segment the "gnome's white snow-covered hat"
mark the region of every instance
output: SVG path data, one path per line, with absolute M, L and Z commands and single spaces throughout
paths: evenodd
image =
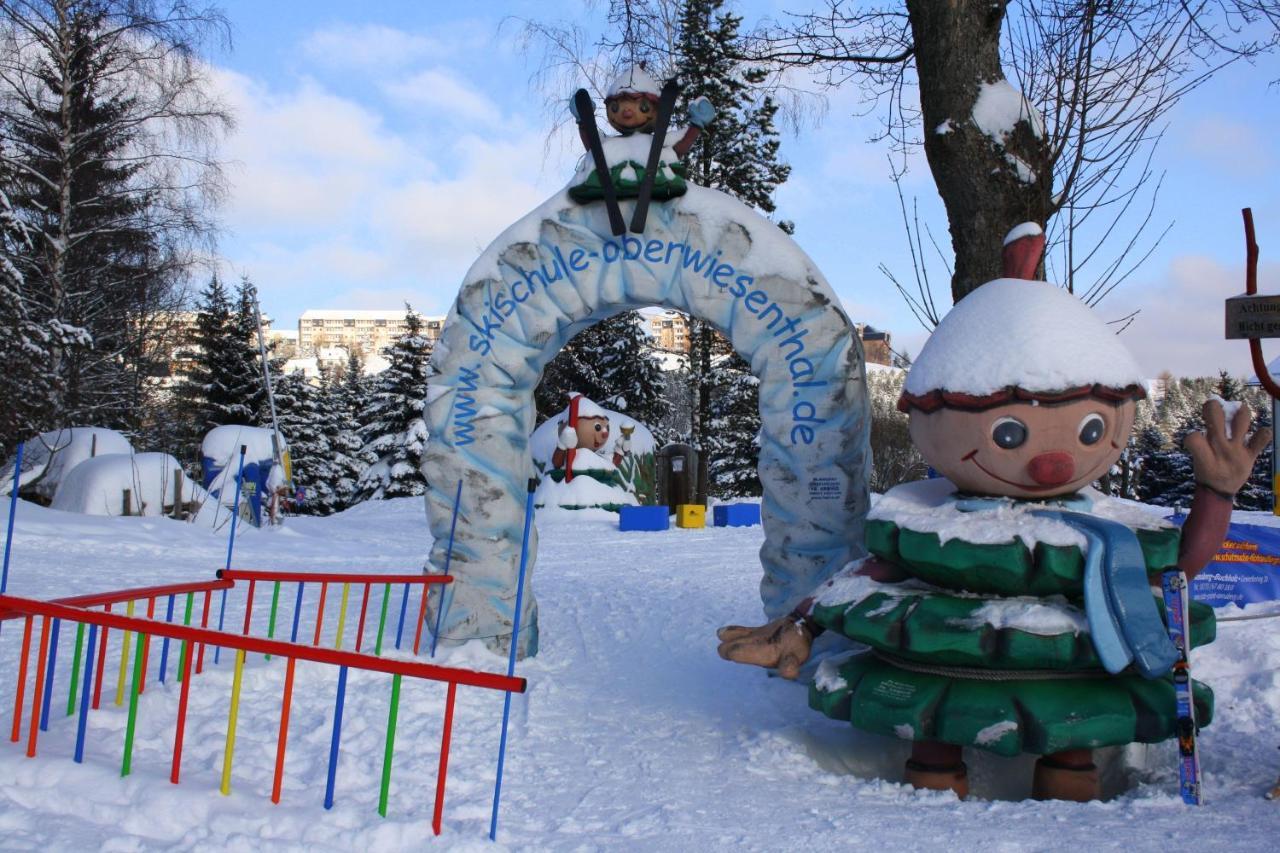
M 637 64 L 625 68 L 611 84 L 606 93 L 605 102 L 621 96 L 643 97 L 656 103 L 659 99 L 660 85 L 641 64 Z
M 1014 229 L 1005 239 L 1005 277 L 986 283 L 967 295 L 941 320 L 910 369 L 898 405 L 899 410 L 931 412 L 944 407 L 979 410 L 1018 401 L 1063 402 L 1091 396 L 1113 402 L 1146 397 L 1145 384 L 1140 367 L 1112 329 L 1076 296 L 1048 282 L 1032 280 L 1044 243 L 1043 230 L 1029 222 Z

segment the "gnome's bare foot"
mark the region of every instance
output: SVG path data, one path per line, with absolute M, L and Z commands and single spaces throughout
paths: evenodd
M 1092 751 L 1087 749 L 1074 749 L 1043 756 L 1036 763 L 1033 779 L 1032 796 L 1038 800 L 1063 800 L 1079 802 L 1086 802 L 1099 799 L 1101 794 L 1098 770 L 1092 759 Z
M 719 629 L 717 635 L 721 642 L 718 648 L 719 655 L 726 660 L 777 669 L 778 673 L 785 678 L 794 679 L 799 675 L 800 667 L 809 658 L 813 637 L 802 621 L 792 616 L 783 616 L 761 627 L 726 626 Z
M 969 792 L 966 766 L 963 762 L 961 748 L 955 745 L 930 742 L 918 742 L 913 745 L 911 758 L 906 762 L 904 781 L 918 789 L 953 791 L 961 799 L 966 798 Z

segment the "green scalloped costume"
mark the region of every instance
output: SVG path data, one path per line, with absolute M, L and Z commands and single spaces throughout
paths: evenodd
M 871 647 L 872 651 L 821 667 L 808 696 L 812 708 L 866 730 L 911 740 L 979 747 L 1006 756 L 1165 740 L 1175 735 L 1174 694 L 1171 676 L 1149 680 L 1129 670 L 1113 676 L 1103 671 L 1083 623 L 1048 635 L 993 623 L 986 608 L 1006 596 L 1036 596 L 1065 614 L 1082 613 L 1083 557 L 1078 547 L 1037 544 L 1031 549 L 1019 539 L 993 544 L 978 544 L 898 527 L 892 520 L 868 520 L 867 543 L 870 553 L 903 569 L 913 582 L 876 585 L 878 590 L 846 604 L 815 605 L 810 615 L 819 625 Z M 1150 573 L 1158 573 L 1177 560 L 1179 529 L 1170 527 L 1136 531 Z M 1190 615 L 1193 645 L 1204 645 L 1216 637 L 1213 608 L 1193 602 Z M 1210 688 L 1194 681 L 1197 722 L 1204 727 L 1212 718 L 1213 698 Z M 1163 619 L 1164 602 L 1152 596 Z M 1079 611 L 1060 608 L 1068 602 Z
M 666 200 L 684 195 L 687 191 L 687 172 L 685 164 L 677 160 L 673 162 L 661 160 L 655 177 L 651 198 L 655 201 Z M 610 171 L 617 198 L 622 199 L 637 198 L 645 171 L 645 165 L 628 159 L 611 165 Z M 593 168 L 586 179 L 568 190 L 569 197 L 582 205 L 603 199 L 603 193 L 597 171 Z M 629 176 L 624 178 L 623 173 L 630 166 Z

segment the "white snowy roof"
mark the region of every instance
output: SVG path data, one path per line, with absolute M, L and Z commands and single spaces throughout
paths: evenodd
M 84 460 L 69 472 L 59 483 L 51 504 L 52 509 L 82 514 L 113 516 L 124 514 L 124 490 L 129 490 L 130 510 L 132 515 L 160 516 L 172 507 L 175 493 L 179 489 L 182 502 L 202 501 L 205 496 L 204 490 L 185 476 L 178 461 L 169 454 L 154 452 L 136 454 L 112 453 Z
M 237 425 L 224 425 L 213 428 L 205 437 L 201 447 L 203 456 L 211 458 L 225 466 L 238 457 L 240 445 L 246 446 L 246 462 L 274 459 L 271 429 L 267 428 Z M 279 440 L 281 453 L 288 447 L 282 435 Z
M 83 461 L 97 455 L 133 452 L 133 447 L 125 436 L 114 430 L 97 427 L 69 427 L 42 433 L 25 441 L 22 470 L 20 477 L 20 490 L 33 481 L 38 480 L 32 490 L 44 499 L 52 499 L 62 478 Z M 8 494 L 11 489 L 13 474 L 12 459 L 0 477 L 0 494 Z
M 983 396 L 1011 387 L 1046 393 L 1095 384 L 1118 388 L 1145 383 L 1142 371 L 1118 337 L 1090 308 L 1069 293 L 1049 283 L 1016 279 L 999 279 L 983 285 L 965 297 L 943 319 L 927 341 L 908 374 L 903 390 L 917 396 L 936 390 Z

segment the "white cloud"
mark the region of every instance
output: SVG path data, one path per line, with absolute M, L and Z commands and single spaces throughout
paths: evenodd
M 331 94 L 312 81 L 303 81 L 295 91 L 274 92 L 235 72 L 216 70 L 213 75 L 215 86 L 237 116 L 237 129 L 226 142 L 232 191 L 227 218 L 234 231 L 254 232 L 263 227 L 317 226 L 350 215 L 364 203 L 370 184 L 388 180 L 409 169 L 430 171 L 430 164 L 419 157 L 411 146 L 384 128 L 381 117 L 352 101 Z
M 446 70 L 437 68 L 419 72 L 411 76 L 384 84 L 383 89 L 389 97 L 419 110 L 426 109 L 447 117 L 450 123 L 461 121 L 495 125 L 502 120 L 501 112 L 493 101 Z
M 1224 339 L 1224 299 L 1242 292 L 1244 279 L 1243 270 L 1204 256 L 1181 256 L 1174 259 L 1159 280 L 1133 285 L 1125 285 L 1097 309 L 1107 320 L 1120 317 L 1137 308 L 1142 311 L 1121 337 L 1150 377 L 1154 377 L 1166 369 L 1177 376 L 1208 376 L 1224 369 L 1234 376 L 1252 376 L 1248 342 Z M 1259 269 L 1259 281 L 1280 280 L 1280 265 L 1272 264 Z M 1280 353 L 1280 344 L 1264 341 L 1264 352 L 1270 360 Z
M 424 58 L 440 56 L 451 51 L 450 41 L 380 25 L 369 24 L 360 26 L 340 25 L 314 31 L 303 40 L 301 47 L 306 58 L 314 62 L 331 67 L 369 69 L 395 68 Z
M 1210 115 L 1196 120 L 1185 134 L 1184 149 L 1202 162 L 1205 168 L 1237 177 L 1264 174 L 1274 168 L 1275 162 L 1272 142 L 1263 138 L 1256 127 L 1220 116 Z

